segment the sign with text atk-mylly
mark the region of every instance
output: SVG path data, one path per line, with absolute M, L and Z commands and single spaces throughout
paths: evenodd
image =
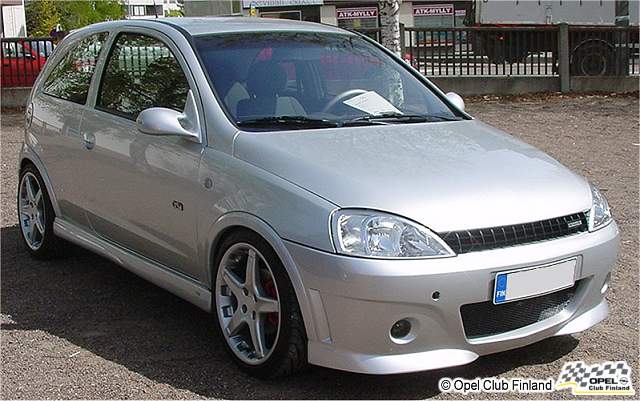
M 453 4 L 432 4 L 434 5 L 415 6 L 413 9 L 413 16 L 446 16 L 454 14 L 454 8 Z
M 341 20 L 346 19 L 374 18 L 378 17 L 378 9 L 375 7 L 362 7 L 360 8 L 348 8 L 336 9 L 336 15 L 337 19 Z

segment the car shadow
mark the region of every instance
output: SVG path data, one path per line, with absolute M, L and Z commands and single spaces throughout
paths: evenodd
M 555 337 L 524 348 L 480 358 L 472 364 L 450 369 L 410 374 L 382 376 L 362 375 L 315 367 L 298 376 L 272 381 L 261 381 L 245 375 L 236 368 L 223 348 L 223 340 L 214 333 L 211 316 L 171 294 L 152 285 L 105 259 L 78 248 L 67 258 L 45 262 L 32 259 L 19 241 L 19 228 L 15 226 L 1 228 L 1 313 L 10 316 L 9 323 L 1 325 L 3 330 L 41 330 L 64 339 L 103 358 L 121 365 L 154 381 L 190 391 L 208 398 L 249 399 L 362 399 L 423 399 L 439 394 L 437 383 L 441 376 L 460 377 L 496 376 L 525 365 L 546 364 L 561 358 L 577 347 L 578 341 L 570 336 Z

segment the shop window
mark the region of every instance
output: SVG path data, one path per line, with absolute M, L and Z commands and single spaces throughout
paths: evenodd
M 431 4 L 429 5 L 417 5 L 413 7 L 414 26 L 418 28 L 449 28 L 455 26 L 454 4 Z M 446 43 L 447 39 L 446 32 L 440 32 L 436 33 L 428 32 L 416 32 L 416 43 L 429 44 L 441 44 Z
M 302 20 L 302 16 L 301 11 L 273 11 L 271 12 L 261 12 L 260 15 L 261 17 L 266 18 L 281 19 L 298 20 L 298 21 Z

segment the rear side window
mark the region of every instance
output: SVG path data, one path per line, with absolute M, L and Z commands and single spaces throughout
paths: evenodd
M 145 109 L 153 107 L 163 107 L 180 111 L 184 109 L 189 89 L 188 83 L 184 73 L 173 53 L 163 42 L 155 38 L 139 34 L 125 33 L 118 36 L 107 61 L 107 65 L 103 74 L 97 105 L 101 109 L 131 119 L 135 119 L 139 113 Z
M 88 37 L 79 41 L 60 61 L 55 67 L 45 81 L 43 88 L 44 93 L 80 104 L 85 104 L 94 70 L 103 45 L 108 35 L 107 33 L 100 33 Z

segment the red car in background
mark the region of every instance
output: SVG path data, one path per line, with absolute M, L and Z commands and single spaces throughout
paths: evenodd
M 3 39 L 1 56 L 2 66 L 2 74 L 0 80 L 0 86 L 5 87 L 31 87 L 41 70 L 42 70 L 47 59 L 52 53 L 55 46 L 50 40 L 34 39 L 25 39 L 11 40 Z

